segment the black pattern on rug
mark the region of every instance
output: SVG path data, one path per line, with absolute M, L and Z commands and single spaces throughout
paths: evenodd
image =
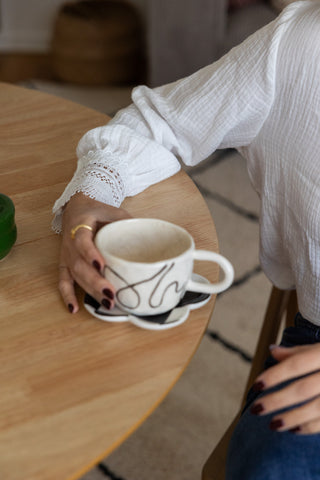
M 206 161 L 198 165 L 188 172 L 194 182 L 204 198 L 213 200 L 223 206 L 245 219 L 252 222 L 257 223 L 259 222 L 259 216 L 255 213 L 237 204 L 220 194 L 201 185 L 194 177 L 200 173 L 204 173 L 208 170 L 213 168 L 223 161 L 228 161 L 232 155 L 237 151 L 231 148 L 231 149 L 218 150 Z M 240 358 L 246 362 L 252 362 L 253 357 L 248 353 L 234 343 L 225 338 L 215 331 L 208 329 L 205 334 L 212 340 L 218 343 L 226 349 L 240 356 Z M 217 298 L 217 301 L 234 289 L 242 286 L 255 276 L 262 272 L 261 266 L 258 265 L 246 272 L 240 277 L 235 279 L 230 288 L 226 291 L 219 294 Z
M 102 463 L 97 464 L 97 468 L 103 475 L 111 480 L 125 480 L 125 478 L 114 473 L 109 467 Z

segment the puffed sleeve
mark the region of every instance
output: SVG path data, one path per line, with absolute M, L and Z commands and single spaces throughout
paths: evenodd
M 181 161 L 188 165 L 195 165 L 219 148 L 246 146 L 254 139 L 267 117 L 273 102 L 276 78 L 278 46 L 284 33 L 290 24 L 294 9 L 288 8 L 278 18 L 257 32 L 216 62 L 181 80 L 153 89 L 143 86 L 136 87 L 132 94 L 132 104 L 119 112 L 106 126 L 96 128 L 86 133 L 77 146 L 78 163 L 76 172 L 60 198 L 56 201 L 53 211 L 56 215 L 53 226 L 56 231 L 60 230 L 62 208 L 72 195 L 80 191 L 92 198 L 119 207 L 125 197 L 134 195 L 179 171 Z

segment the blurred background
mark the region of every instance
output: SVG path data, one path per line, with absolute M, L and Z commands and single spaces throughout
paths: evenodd
M 66 2 L 62 0 L 0 0 L 0 82 L 9 82 L 63 97 L 90 107 L 112 116 L 117 110 L 129 104 L 131 91 L 134 86 L 143 83 L 152 87 L 179 79 L 214 61 L 259 28 L 275 18 L 288 0 L 127 0 L 92 0 Z M 224 432 L 238 410 L 268 298 L 270 285 L 259 267 L 258 249 L 259 241 L 259 201 L 250 184 L 244 159 L 233 149 L 216 152 L 197 167 L 187 170 L 197 185 L 207 202 L 217 229 L 221 252 L 234 264 L 236 277 L 233 287 L 218 297 L 212 319 L 195 356 L 184 374 L 160 406 L 134 434 L 113 453 L 84 475 L 81 480 L 191 480 L 200 479 L 202 465 Z
M 189 74 L 216 59 L 251 33 L 275 17 L 281 6 L 280 2 L 285 0 L 235 0 L 126 0 L 94 0 L 66 2 L 62 0 L 0 0 L 0 80 L 11 82 L 33 79 L 50 80 L 87 85 L 133 84 L 143 82 L 153 86 L 168 82 Z

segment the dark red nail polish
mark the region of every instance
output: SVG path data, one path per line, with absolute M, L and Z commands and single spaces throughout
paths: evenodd
M 103 299 L 102 302 L 101 302 L 104 307 L 109 310 L 111 307 L 111 302 L 109 300 L 105 299 Z
M 284 426 L 284 423 L 282 419 L 275 419 L 270 422 L 269 428 L 274 431 L 276 431 Z
M 297 426 L 291 429 L 290 430 L 291 433 L 297 433 L 301 431 L 301 427 L 299 426 Z
M 251 413 L 255 415 L 257 415 L 261 414 L 264 410 L 264 408 L 262 404 L 260 403 L 256 403 L 258 404 L 253 405 L 250 410 Z
M 114 294 L 113 293 L 110 289 L 106 288 L 104 289 L 103 290 L 103 294 L 112 300 L 114 298 Z
M 68 309 L 70 313 L 73 313 L 74 308 L 72 304 L 70 302 L 68 305 Z
M 100 271 L 99 272 L 101 271 L 101 267 L 100 263 L 96 260 L 95 259 L 92 263 L 92 264 L 96 270 Z
M 259 381 L 255 383 L 254 383 L 252 387 L 253 391 L 256 392 L 261 392 L 265 387 L 265 383 L 263 381 Z

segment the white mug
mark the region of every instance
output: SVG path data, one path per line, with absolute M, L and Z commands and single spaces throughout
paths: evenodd
M 215 294 L 227 289 L 233 281 L 234 273 L 231 263 L 222 255 L 206 250 L 196 250 L 193 238 L 186 230 L 174 224 L 159 219 L 143 218 L 133 218 L 114 222 L 106 225 L 99 230 L 95 238 L 95 244 L 103 256 L 106 262 L 104 273 L 105 278 L 111 282 L 116 289 L 115 303 L 121 310 L 138 315 L 153 315 L 167 312 L 176 306 L 187 291 Z M 193 265 L 194 259 L 215 262 L 220 266 L 224 273 L 224 279 L 216 283 L 202 283 L 192 280 Z

